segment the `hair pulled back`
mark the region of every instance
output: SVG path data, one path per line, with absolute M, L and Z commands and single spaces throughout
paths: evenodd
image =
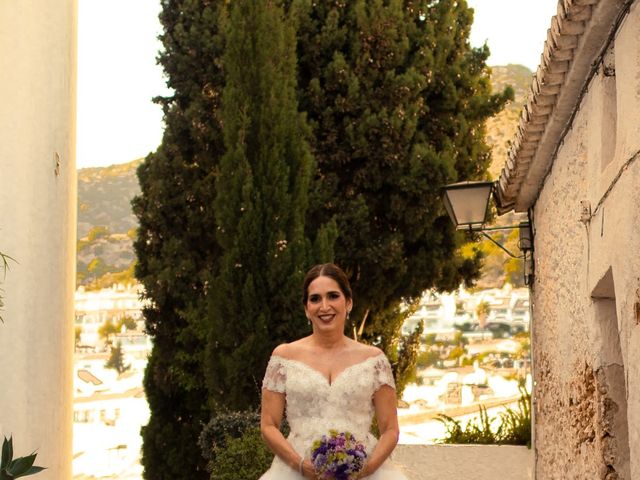
M 333 279 L 338 285 L 341 291 L 347 300 L 352 300 L 352 291 L 347 277 L 343 270 L 334 264 L 333 263 L 317 264 L 309 270 L 304 278 L 303 287 L 303 304 L 306 305 L 308 300 L 308 288 L 311 282 L 312 282 L 319 277 L 324 276 Z

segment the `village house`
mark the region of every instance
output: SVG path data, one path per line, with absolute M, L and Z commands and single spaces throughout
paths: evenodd
M 531 285 L 534 392 L 534 431 L 535 479 L 640 479 L 640 196 L 640 24 L 640 2 L 633 0 L 561 0 L 550 28 L 541 63 L 532 81 L 529 97 L 496 190 L 499 212 L 528 212 L 534 236 L 533 279 Z

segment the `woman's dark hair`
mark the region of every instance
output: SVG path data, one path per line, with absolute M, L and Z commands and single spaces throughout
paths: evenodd
M 352 291 L 347 277 L 343 270 L 334 264 L 330 263 L 316 265 L 309 270 L 304 278 L 303 287 L 303 304 L 306 305 L 308 298 L 308 288 L 311 282 L 321 276 L 325 276 L 331 278 L 338 284 L 341 291 L 347 300 L 352 300 Z

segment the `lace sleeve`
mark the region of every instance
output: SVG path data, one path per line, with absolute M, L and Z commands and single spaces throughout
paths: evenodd
M 263 381 L 262 388 L 279 393 L 285 393 L 286 377 L 286 371 L 285 366 L 278 356 L 272 356 L 268 363 Z
M 374 392 L 375 392 L 384 385 L 389 385 L 394 389 L 396 388 L 394 379 L 391 367 L 389 362 L 387 358 L 384 354 L 380 354 L 377 359 L 374 366 Z

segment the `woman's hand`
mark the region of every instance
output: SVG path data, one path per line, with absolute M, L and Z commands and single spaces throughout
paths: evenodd
M 309 479 L 316 480 L 317 480 L 317 475 L 316 477 L 315 469 L 312 463 L 309 459 L 305 459 L 302 465 L 302 473 L 304 477 Z
M 359 480 L 360 479 L 364 479 L 368 477 L 372 472 L 369 471 L 366 464 L 365 465 L 363 468 L 358 474 L 356 478 Z

